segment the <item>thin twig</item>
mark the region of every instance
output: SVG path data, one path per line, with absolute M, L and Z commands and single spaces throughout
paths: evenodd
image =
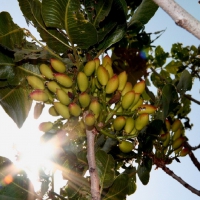
M 99 179 L 96 166 L 95 157 L 95 153 L 94 149 L 95 143 L 95 131 L 94 129 L 90 130 L 86 129 L 87 141 L 87 157 L 89 168 L 90 177 L 91 181 L 91 190 L 92 200 L 100 200 L 100 194 L 99 183 Z
M 200 196 L 200 191 L 196 189 L 187 183 L 180 177 L 179 177 L 175 174 L 174 173 L 174 172 L 170 170 L 170 169 L 165 166 L 163 166 L 162 169 L 164 171 L 169 175 L 176 180 L 186 188 L 192 192 L 193 193 L 199 196 Z

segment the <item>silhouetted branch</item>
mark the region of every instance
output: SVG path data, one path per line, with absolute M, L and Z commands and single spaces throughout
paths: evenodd
M 187 142 L 183 145 L 187 148 L 191 150 L 190 151 L 189 156 L 193 163 L 197 168 L 200 172 L 200 163 L 195 156 L 192 151 L 193 149 L 198 147 L 199 149 L 200 147 L 200 145 L 199 145 L 196 147 L 191 147 L 191 145 Z
M 198 101 L 190 96 L 191 95 L 185 94 L 184 93 L 184 97 L 185 97 L 190 100 L 198 104 L 199 105 L 200 105 L 200 101 Z
M 200 144 L 194 147 L 191 147 L 191 151 L 192 149 L 193 151 L 199 149 L 200 148 Z
M 163 171 L 164 171 L 169 175 L 176 180 L 186 188 L 192 192 L 193 193 L 199 196 L 200 196 L 200 191 L 196 189 L 187 183 L 180 177 L 178 177 L 175 173 L 165 166 L 162 167 Z

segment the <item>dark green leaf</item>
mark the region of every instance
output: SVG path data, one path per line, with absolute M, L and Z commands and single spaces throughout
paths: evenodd
M 114 180 L 115 176 L 115 162 L 112 156 L 101 150 L 98 150 L 96 153 L 96 162 L 99 176 L 100 180 L 100 183 L 101 187 L 106 188 L 110 187 L 112 184 Z
M 42 15 L 45 23 L 47 27 L 51 27 L 58 28 L 66 30 L 67 34 L 68 37 L 72 44 L 76 44 L 81 48 L 87 49 L 88 48 L 92 45 L 94 45 L 97 41 L 97 32 L 93 24 L 88 21 L 83 14 L 80 9 L 81 8 L 80 1 L 76 0 L 56 0 L 58 1 L 50 0 L 43 0 L 42 3 Z
M 166 60 L 166 59 L 169 55 L 169 54 L 164 52 L 163 48 L 161 46 L 157 46 L 155 50 L 155 64 L 157 67 L 161 67 L 165 64 Z
M 97 48 L 100 50 L 109 48 L 112 45 L 116 43 L 122 39 L 125 33 L 126 27 L 127 27 L 126 23 L 127 9 L 126 1 L 124 0 L 115 0 L 113 2 L 111 10 L 109 14 L 106 18 L 102 23 L 101 26 L 103 28 L 98 32 L 101 34 L 100 37 L 102 40 L 102 29 L 106 28 L 107 33 L 106 33 L 104 29 L 103 33 L 104 33 L 103 35 L 107 34 L 103 41 L 102 44 L 101 42 Z M 112 29 L 112 31 L 109 30 L 108 27 L 115 27 L 114 26 L 115 22 L 116 24 L 115 28 Z M 116 14 L 117 12 L 117 16 Z
M 129 178 L 128 191 L 128 193 L 126 194 L 130 195 L 134 194 L 137 188 L 137 185 L 133 178 Z
M 149 169 L 144 165 L 138 165 L 137 173 L 139 178 L 143 185 L 147 185 L 149 181 L 150 176 Z
M 11 57 L 7 56 L 7 52 L 1 53 L 0 51 L 0 77 L 1 81 L 3 78 L 6 82 L 7 81 L 11 82 L 13 79 L 15 75 L 13 71 L 14 71 L 14 67 L 12 66 L 14 66 L 13 59 Z
M 0 44 L 7 47 L 11 49 L 14 49 L 16 46 L 21 47 L 24 35 L 23 30 L 17 25 L 13 22 L 11 17 L 9 13 L 5 12 L 1 12 L 0 15 Z
M 109 34 L 104 40 L 98 47 L 98 49 L 106 49 L 110 47 L 112 45 L 116 43 L 122 39 L 125 33 L 126 27 L 125 25 L 121 25 L 123 26 L 118 26 L 111 32 Z
M 137 189 L 136 180 L 136 172 L 137 174 L 136 169 L 135 167 L 130 167 L 132 168 L 128 168 L 122 173 L 124 174 L 128 174 L 129 176 L 128 191 L 128 195 L 129 195 L 133 194 L 136 190 Z
M 127 192 L 128 188 L 127 188 L 129 180 L 129 176 L 126 174 L 122 174 L 118 176 L 115 180 L 113 184 L 110 188 L 108 192 L 104 198 L 102 199 L 105 200 L 111 200 L 115 199 L 116 200 L 120 200 L 124 199 L 127 194 Z
M 139 6 L 129 22 L 128 26 L 135 25 L 133 26 L 138 26 L 138 23 L 140 27 L 144 27 L 142 26 L 145 25 L 154 15 L 158 8 L 158 5 L 156 4 L 151 0 L 143 0 L 141 4 Z
M 94 0 L 85 0 L 84 2 L 85 10 L 87 14 L 87 16 L 89 20 L 95 27 L 99 28 L 99 24 L 107 17 L 111 9 L 111 8 L 113 1 L 114 0 L 103 1 L 105 0 L 99 0 L 97 4 Z M 105 25 L 107 25 L 106 23 Z M 102 24 L 101 25 L 102 27 Z
M 153 136 L 155 136 L 159 135 L 161 130 L 163 126 L 163 121 L 159 119 L 154 119 L 156 120 L 153 120 L 148 126 L 146 131 L 148 135 L 149 134 Z
M 181 76 L 178 84 L 177 87 L 178 92 L 183 93 L 184 93 L 189 90 L 191 90 L 192 86 L 192 77 L 190 73 L 186 70 L 184 70 L 181 74 Z
M 162 106 L 163 120 L 165 120 L 165 119 L 168 115 L 171 110 L 170 109 L 170 104 L 172 104 L 177 101 L 178 96 L 176 90 L 173 85 L 169 84 L 168 84 L 164 86 L 162 90 Z
M 61 53 L 66 52 L 66 51 L 69 47 L 69 42 L 66 36 L 58 30 L 55 28 L 47 28 L 44 23 L 41 13 L 41 4 L 39 0 L 18 0 L 20 8 L 23 14 L 26 18 L 27 19 L 32 22 L 37 29 L 37 30 L 40 34 L 40 35 L 44 42 L 46 42 L 49 47 L 54 50 Z
M 106 25 L 102 27 L 104 28 L 99 29 L 98 32 L 98 42 L 101 42 L 105 37 L 107 35 L 113 30 L 114 30 L 115 26 L 116 26 L 117 22 L 109 22 L 105 24 Z
M 173 44 L 171 50 L 172 57 L 175 57 L 173 58 L 178 59 L 182 61 L 187 61 L 189 58 L 189 48 L 187 47 L 182 47 L 182 44 L 180 43 L 176 43 L 178 44 Z

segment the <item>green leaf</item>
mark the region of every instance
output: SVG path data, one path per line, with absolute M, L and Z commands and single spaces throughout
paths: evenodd
M 172 61 L 168 63 L 165 67 L 165 68 L 168 72 L 172 74 L 176 74 L 180 66 L 181 67 L 182 66 L 182 62 L 178 61 L 176 61 L 172 60 Z
M 191 111 L 191 101 L 187 98 L 183 96 L 181 99 L 181 106 L 177 113 L 178 114 L 182 117 L 187 116 Z
M 128 168 L 122 173 L 124 174 L 128 174 L 129 178 L 128 189 L 128 195 L 129 195 L 133 194 L 136 190 L 137 189 L 136 180 L 136 172 L 137 174 L 136 169 L 135 167 L 130 167 L 132 168 Z
M 169 53 L 165 53 L 162 47 L 161 46 L 157 46 L 155 50 L 155 65 L 157 65 L 157 67 L 161 67 L 165 64 L 166 60 L 166 59 L 169 55 Z
M 7 12 L 1 12 L 0 15 L 0 44 L 7 47 L 11 49 L 14 49 L 16 46 L 21 47 L 24 35 L 23 30 L 17 25 L 13 22 L 11 17 L 9 13 Z
M 164 83 L 162 79 L 161 81 L 161 79 L 156 73 L 152 73 L 150 79 L 151 77 L 151 80 L 156 87 L 158 88 L 163 87 Z
M 151 135 L 155 135 L 155 136 L 160 134 L 160 132 L 163 126 L 163 121 L 159 119 L 156 119 L 154 120 L 148 125 L 147 129 L 146 133 L 147 131 L 147 134 Z
M 1 81 L 3 78 L 5 81 L 9 80 L 7 81 L 11 82 L 15 76 L 13 67 L 14 66 L 13 59 L 14 58 L 9 57 L 9 52 L 7 52 L 4 48 L 4 50 L 2 50 L 2 54 L 0 50 L 0 77 Z
M 27 174 L 23 171 L 19 171 L 19 169 L 13 165 L 11 161 L 9 159 L 0 156 L 0 178 L 1 182 L 0 187 L 0 199 L 4 199 L 15 200 L 26 200 L 28 197 L 32 199 L 34 198 L 35 200 L 34 195 L 36 198 L 34 191 L 33 186 L 30 181 L 27 177 Z M 10 183 L 9 183 L 3 180 L 6 180 L 6 179 L 10 181 Z M 9 169 L 11 170 L 13 171 L 9 171 Z
M 170 109 L 171 105 L 172 104 L 177 101 L 178 97 L 176 90 L 173 85 L 169 84 L 168 84 L 164 86 L 162 90 L 162 109 L 163 119 L 161 120 L 165 120 L 165 119 L 168 115 L 170 111 L 173 111 Z M 172 107 L 173 109 L 173 106 Z
M 97 42 L 97 32 L 93 24 L 88 21 L 83 14 L 80 9 L 81 8 L 80 1 L 78 0 L 56 0 L 58 1 L 50 0 L 43 0 L 42 3 L 42 15 L 45 23 L 47 27 L 51 27 L 58 28 L 66 30 L 67 34 L 68 37 L 72 44 L 76 44 L 81 48 L 87 49 L 88 48 L 93 45 Z
M 151 0 L 143 0 L 141 4 L 139 6 L 136 11 L 133 15 L 131 19 L 128 24 L 128 26 L 133 26 L 131 25 L 138 26 L 138 23 L 140 27 L 142 27 L 147 23 L 148 23 L 148 21 L 152 18 L 159 7 L 157 4 L 156 4 Z
M 192 89 L 192 77 L 190 73 L 186 70 L 184 70 L 181 74 L 181 75 L 178 85 L 177 84 L 177 89 L 179 93 L 185 93 L 187 91 Z
M 121 40 L 124 36 L 126 30 L 126 26 L 122 25 L 121 26 L 117 26 L 114 30 L 109 33 L 110 34 L 106 36 L 105 40 L 103 40 L 103 41 L 98 47 L 98 49 L 106 49 L 110 47 L 112 45 L 116 43 Z
M 126 174 L 122 174 L 118 176 L 115 180 L 113 184 L 109 189 L 108 193 L 106 195 L 103 199 L 104 200 L 111 200 L 115 199 L 116 200 L 120 200 L 124 199 L 127 193 L 128 188 L 127 188 L 129 180 L 129 176 Z
M 149 181 L 150 175 L 149 170 L 146 166 L 142 164 L 143 165 L 138 165 L 137 173 L 139 178 L 143 185 L 147 185 Z
M 22 66 L 20 66 L 12 68 L 8 67 L 6 67 L 5 71 L 3 68 L 3 70 L 7 76 L 6 75 L 6 80 L 2 81 L 1 79 L 0 84 L 0 99 L 1 99 L 0 103 L 3 108 L 5 111 L 13 120 L 17 125 L 20 128 L 23 124 L 27 117 L 32 104 L 32 100 L 29 99 L 29 95 L 30 91 L 27 90 L 25 86 L 26 82 L 25 76 L 30 75 L 30 74 L 35 75 L 39 74 L 39 71 L 38 66 L 33 65 L 29 64 L 25 64 Z M 10 70 L 6 72 L 7 68 L 11 69 Z
M 111 9 L 111 8 L 113 1 L 114 0 L 109 0 L 105 1 L 103 0 L 99 0 L 97 4 L 94 0 L 85 0 L 84 2 L 85 10 L 86 14 L 87 12 L 87 16 L 89 20 L 95 27 L 99 28 L 99 24 L 107 17 Z
M 180 43 L 176 43 L 178 44 L 173 44 L 171 50 L 172 57 L 175 57 L 173 58 L 178 59 L 182 61 L 188 61 L 189 57 L 189 48 L 187 47 L 182 47 L 182 44 Z
M 96 163 L 100 180 L 100 184 L 102 188 L 107 188 L 111 186 L 114 180 L 115 176 L 115 162 L 112 156 L 101 150 L 98 150 L 96 153 Z
M 64 52 L 69 48 L 69 42 L 66 36 L 58 30 L 55 28 L 47 28 L 44 23 L 41 13 L 41 2 L 38 0 L 18 0 L 20 8 L 22 12 L 26 19 L 27 20 L 31 21 L 37 29 L 37 30 L 40 34 L 40 35 L 44 42 L 46 42 L 49 47 L 57 52 L 63 53 Z
M 161 78 L 162 77 L 164 77 L 165 81 L 169 83 L 173 82 L 172 81 L 171 76 L 170 78 L 170 73 L 163 69 L 160 71 Z
M 105 26 L 106 27 L 107 35 L 104 29 L 103 33 L 104 33 L 103 35 L 106 35 L 104 39 L 99 45 L 97 48 L 99 50 L 106 49 L 108 48 L 119 41 L 124 37 L 127 25 L 126 23 L 127 9 L 127 5 L 125 0 L 115 0 L 113 2 L 111 10 L 109 14 L 106 18 L 104 22 L 102 24 L 102 28 L 103 30 Z M 114 27 L 113 26 L 116 22 L 116 26 L 110 31 L 108 28 L 108 23 L 110 27 Z M 102 34 L 101 29 L 99 33 L 101 34 L 100 38 L 102 39 L 102 35 Z M 117 16 L 116 14 L 117 12 Z

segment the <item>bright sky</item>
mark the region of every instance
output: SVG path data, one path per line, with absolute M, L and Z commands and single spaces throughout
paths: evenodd
M 199 197 L 195 195 L 181 185 L 171 177 L 166 174 L 160 169 L 154 170 L 155 166 L 153 166 L 150 181 L 147 186 L 143 186 L 139 180 L 137 180 L 137 190 L 135 194 L 128 198 L 128 200 L 138 199 L 139 200 L 143 199 L 154 200 L 172 200 L 179 199 L 186 200 L 190 199 L 195 200 L 199 200 Z M 12 120 L 4 113 L 3 109 L 0 108 L 0 116 L 1 120 L 0 133 L 0 155 L 11 157 L 12 153 L 9 149 L 12 149 L 13 142 L 21 142 L 21 147 L 25 147 L 24 145 L 31 146 L 28 144 L 37 144 L 39 140 L 34 137 L 36 133 L 39 137 L 41 133 L 37 131 L 38 125 L 40 120 L 46 122 L 45 115 L 42 115 L 39 121 L 33 120 L 33 111 L 30 112 L 30 118 L 25 123 L 22 129 L 20 131 Z M 170 50 L 172 44 L 178 42 L 183 43 L 184 46 L 189 45 L 199 46 L 200 41 L 183 29 L 175 25 L 174 21 L 160 9 L 158 11 L 146 27 L 146 32 L 154 32 L 166 29 L 164 33 L 155 43 L 155 45 L 161 45 L 166 51 Z M 180 158 L 181 163 L 174 162 L 173 164 L 168 166 L 171 169 L 179 176 L 194 187 L 199 189 L 200 181 L 200 174 L 196 168 L 191 163 L 189 157 Z M 10 0 L 8 1 L 0 0 L 1 2 L 0 11 L 6 11 L 10 12 L 14 22 L 18 24 L 22 27 L 27 27 L 26 23 L 19 9 L 17 1 Z M 192 104 L 192 114 L 189 115 L 194 125 L 192 131 L 187 131 L 186 134 L 190 139 L 190 144 L 194 146 L 198 145 L 200 141 L 198 136 L 200 128 L 200 125 L 198 116 L 200 112 L 200 107 L 195 104 Z M 197 0 L 193 1 L 183 0 L 176 1 L 181 4 L 186 10 L 199 20 L 200 20 L 199 9 L 200 11 L 200 6 Z M 196 85 L 190 93 L 196 99 L 200 100 L 200 84 L 196 81 Z M 31 26 L 28 27 L 33 35 L 38 36 L 38 35 Z M 196 157 L 200 160 L 200 150 L 195 152 Z M 34 147 L 30 147 L 27 151 L 38 151 Z

